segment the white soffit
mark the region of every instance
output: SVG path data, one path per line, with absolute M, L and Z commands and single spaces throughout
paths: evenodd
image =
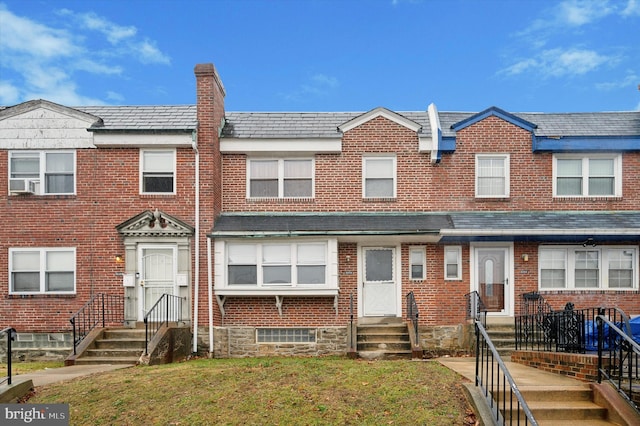
M 341 138 L 333 138 L 329 139 L 325 138 L 319 139 L 310 138 L 304 139 L 280 139 L 254 138 L 250 139 L 244 138 L 224 138 L 220 140 L 220 149 L 223 154 L 248 154 L 271 153 L 340 153 L 342 149 L 342 142 Z
M 97 147 L 192 147 L 192 137 L 191 133 L 175 134 L 147 134 L 125 133 L 102 133 L 94 132 L 94 142 Z
M 343 133 L 359 126 L 371 120 L 381 116 L 413 131 L 417 132 L 421 129 L 421 125 L 399 114 L 382 107 L 379 107 L 346 122 L 339 126 L 338 129 Z

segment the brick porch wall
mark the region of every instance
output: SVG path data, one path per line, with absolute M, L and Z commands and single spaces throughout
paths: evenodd
M 531 367 L 588 382 L 597 382 L 597 364 L 598 360 L 597 355 L 549 352 L 529 351 L 517 351 L 512 353 L 510 361 Z

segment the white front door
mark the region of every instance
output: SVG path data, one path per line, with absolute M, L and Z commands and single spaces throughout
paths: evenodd
M 160 298 L 165 293 L 172 295 L 176 295 L 176 249 L 172 246 L 142 246 L 140 249 L 140 265 L 139 269 L 141 273 L 140 277 L 139 304 L 139 320 L 142 321 L 144 317 Z
M 475 261 L 475 289 L 479 294 L 482 301 L 485 307 L 489 313 L 500 314 L 509 314 L 511 307 L 511 288 L 510 247 L 476 247 L 474 259 Z
M 397 316 L 397 305 L 396 260 L 396 249 L 392 247 L 364 247 L 362 250 L 362 286 L 363 308 L 364 316 Z

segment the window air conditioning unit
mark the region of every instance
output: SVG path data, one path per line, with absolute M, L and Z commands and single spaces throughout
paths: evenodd
M 11 179 L 10 184 L 10 193 L 14 195 L 27 194 L 38 194 L 39 192 L 40 184 L 39 180 L 27 179 Z

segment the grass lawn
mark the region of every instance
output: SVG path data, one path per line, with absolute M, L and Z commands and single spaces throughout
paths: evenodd
M 473 414 L 464 396 L 461 377 L 435 361 L 365 361 L 337 358 L 283 358 L 203 359 L 152 367 L 135 367 L 37 388 L 28 403 L 69 403 L 72 425 L 373 425 L 460 425 L 473 424 Z

